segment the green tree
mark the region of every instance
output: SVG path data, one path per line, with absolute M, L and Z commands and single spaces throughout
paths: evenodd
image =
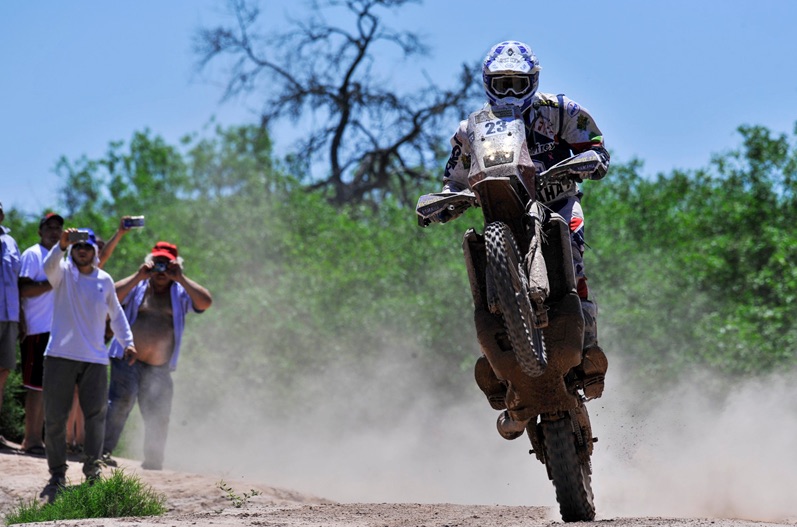
M 788 225 L 794 209 L 797 149 L 785 134 L 775 137 L 762 127 L 739 127 L 743 147 L 715 157 L 709 168 L 687 173 L 677 171 L 648 180 L 639 174 L 640 163 L 612 167 L 612 173 L 603 181 L 588 187 L 585 205 L 590 220 L 589 235 L 596 249 L 587 255 L 590 267 L 597 270 L 594 285 L 604 299 L 604 322 L 616 340 L 615 344 L 639 359 L 640 367 L 678 371 L 688 364 L 703 363 L 731 373 L 747 373 L 770 370 L 793 363 L 797 332 L 794 326 L 797 275 L 792 265 L 797 240 Z
M 180 234 L 170 219 L 175 216 L 181 217 L 188 190 L 187 168 L 180 148 L 167 144 L 164 139 L 147 130 L 133 133 L 130 141 L 111 141 L 105 155 L 98 159 L 90 159 L 84 156 L 72 161 L 63 156 L 56 165 L 56 172 L 63 182 L 60 191 L 62 210 L 68 226 L 92 228 L 96 234 L 106 241 L 116 232 L 121 217 L 125 215 L 145 215 L 147 228 L 143 231 L 132 230 L 118 246 L 106 269 L 115 277 L 122 277 L 122 263 L 132 260 L 140 264 L 144 255 L 158 239 L 174 240 Z

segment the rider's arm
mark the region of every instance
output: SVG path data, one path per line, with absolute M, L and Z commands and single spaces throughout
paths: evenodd
M 470 166 L 470 151 L 469 144 L 467 140 L 467 121 L 462 121 L 450 141 L 452 148 L 451 154 L 445 168 L 443 183 L 443 192 L 459 192 L 469 188 L 468 177 Z
M 562 126 L 562 139 L 568 143 L 576 156 L 593 151 L 597 154 L 596 168 L 584 179 L 598 180 L 604 177 L 608 169 L 610 161 L 610 156 L 604 145 L 602 133 L 592 117 L 587 110 L 568 98 L 564 96 L 565 109 L 563 113 L 564 117 L 564 122 Z M 591 161 L 595 159 L 594 155 L 588 154 L 583 157 L 589 157 Z

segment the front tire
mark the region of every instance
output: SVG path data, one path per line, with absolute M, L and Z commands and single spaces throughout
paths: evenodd
M 542 421 L 541 424 L 548 471 L 555 488 L 557 501 L 560 506 L 560 513 L 564 522 L 587 521 L 592 521 L 595 517 L 594 499 L 591 484 L 591 473 L 589 463 L 580 458 L 576 444 L 576 438 L 574 426 L 579 427 L 578 423 L 572 421 L 569 414 L 554 421 Z
M 528 281 L 521 256 L 512 232 L 507 225 L 501 222 L 494 222 L 487 225 L 484 236 L 486 249 L 487 271 L 487 280 L 491 282 L 517 362 L 524 373 L 532 377 L 540 376 L 544 373 L 547 363 L 544 340 L 542 330 L 534 325 L 535 316 L 528 290 Z

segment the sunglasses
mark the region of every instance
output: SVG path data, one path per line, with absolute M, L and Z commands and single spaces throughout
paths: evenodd
M 93 249 L 93 245 L 85 243 L 77 243 L 73 245 L 73 249 L 78 250 L 91 250 Z

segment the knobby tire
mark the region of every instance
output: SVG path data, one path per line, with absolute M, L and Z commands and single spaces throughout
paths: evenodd
M 528 281 L 521 256 L 514 237 L 508 226 L 501 222 L 494 222 L 487 225 L 484 235 L 486 247 L 488 281 L 492 281 L 500 309 L 516 359 L 522 371 L 530 376 L 535 377 L 543 374 L 547 365 L 544 340 L 542 330 L 533 326 L 534 312 L 528 292 Z
M 555 488 L 557 501 L 560 506 L 560 513 L 564 522 L 591 521 L 595 519 L 595 510 L 589 466 L 581 461 L 577 450 L 575 434 L 572 427 L 579 424 L 572 422 L 569 415 L 554 421 L 545 421 L 541 423 L 546 454 L 546 464 Z

